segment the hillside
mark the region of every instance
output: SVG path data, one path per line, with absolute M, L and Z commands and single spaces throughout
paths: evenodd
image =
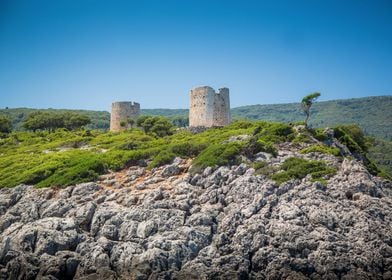
M 0 271 L 2 279 L 273 279 L 390 279 L 392 268 L 392 183 L 371 174 L 358 157 L 363 140 L 343 129 L 332 131 L 306 131 L 300 126 L 262 122 L 237 122 L 222 129 L 211 129 L 198 134 L 182 131 L 166 138 L 154 138 L 138 130 L 132 130 L 116 134 L 97 132 L 91 134 L 79 132 L 31 133 L 19 132 L 1 142 L 0 172 L 0 185 L 14 188 L 0 188 Z M 35 188 L 26 184 L 69 186 L 61 188 Z
M 317 127 L 323 127 L 332 126 L 340 124 L 345 124 L 356 123 L 363 129 L 365 133 L 380 138 L 388 140 L 392 140 L 392 96 L 380 96 L 378 97 L 372 97 L 316 102 L 311 110 L 312 115 L 310 119 L 310 125 Z M 289 104 L 256 105 L 233 108 L 232 113 L 234 117 L 257 120 L 257 119 L 283 122 L 302 121 L 304 117 L 299 103 L 291 103 Z

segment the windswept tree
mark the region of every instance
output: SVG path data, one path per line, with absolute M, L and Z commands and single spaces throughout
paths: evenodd
M 301 106 L 303 110 L 306 115 L 305 123 L 305 127 L 308 127 L 308 120 L 310 116 L 310 109 L 313 104 L 321 94 L 317 92 L 313 93 L 304 97 L 301 102 Z

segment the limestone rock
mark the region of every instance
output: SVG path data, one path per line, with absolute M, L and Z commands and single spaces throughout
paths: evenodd
M 338 172 L 324 184 L 312 182 L 310 178 L 290 181 L 279 186 L 246 164 L 208 168 L 196 175 L 183 175 L 191 163 L 178 158 L 169 165 L 157 168 L 152 172 L 139 167 L 132 167 L 127 171 L 102 177 L 100 182 L 79 184 L 62 189 L 39 189 L 24 185 L 11 189 L 0 189 L 0 279 L 290 279 L 390 279 L 392 275 L 392 183 L 371 175 L 357 160 L 326 157 L 327 161 L 338 168 Z M 256 157 L 270 165 L 279 165 L 289 156 L 303 156 L 289 145 L 281 145 L 278 157 L 259 153 Z M 305 155 L 311 159 L 314 155 Z

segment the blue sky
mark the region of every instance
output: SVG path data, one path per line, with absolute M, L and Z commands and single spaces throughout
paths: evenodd
M 323 100 L 379 95 L 390 95 L 392 91 L 392 0 L 295 0 L 254 1 L 250 0 L 131 0 L 127 1 L 111 0 L 0 0 L 0 107 L 73 108 L 109 110 L 112 101 L 128 100 L 140 102 L 143 108 L 188 108 L 188 90 L 199 85 L 209 85 L 215 88 L 225 86 L 231 89 L 231 107 L 254 104 L 281 103 L 298 101 L 305 95 L 314 91 L 321 91 Z

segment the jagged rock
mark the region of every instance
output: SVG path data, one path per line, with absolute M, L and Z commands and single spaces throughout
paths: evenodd
M 169 165 L 165 167 L 162 171 L 162 176 L 167 177 L 168 177 L 172 176 L 177 175 L 181 172 L 181 168 L 177 165 L 179 164 L 174 163 L 174 164 Z
M 264 175 L 258 175 L 249 163 L 205 169 L 200 174 L 176 176 L 189 168 L 190 162 L 177 158 L 172 164 L 149 171 L 139 167 L 132 167 L 126 172 L 102 176 L 100 182 L 80 184 L 62 189 L 37 189 L 23 184 L 15 189 L 0 189 L 0 279 L 232 279 L 390 279 L 392 275 L 392 183 L 372 176 L 359 161 L 347 158 L 342 159 L 327 155 L 322 158 L 337 169 L 337 173 L 325 183 L 313 182 L 310 176 L 300 180 L 292 180 L 279 186 Z M 287 157 L 294 156 L 316 159 L 321 155 L 302 155 L 292 146 L 283 143 L 276 158 L 262 152 L 254 158 L 278 167 Z

